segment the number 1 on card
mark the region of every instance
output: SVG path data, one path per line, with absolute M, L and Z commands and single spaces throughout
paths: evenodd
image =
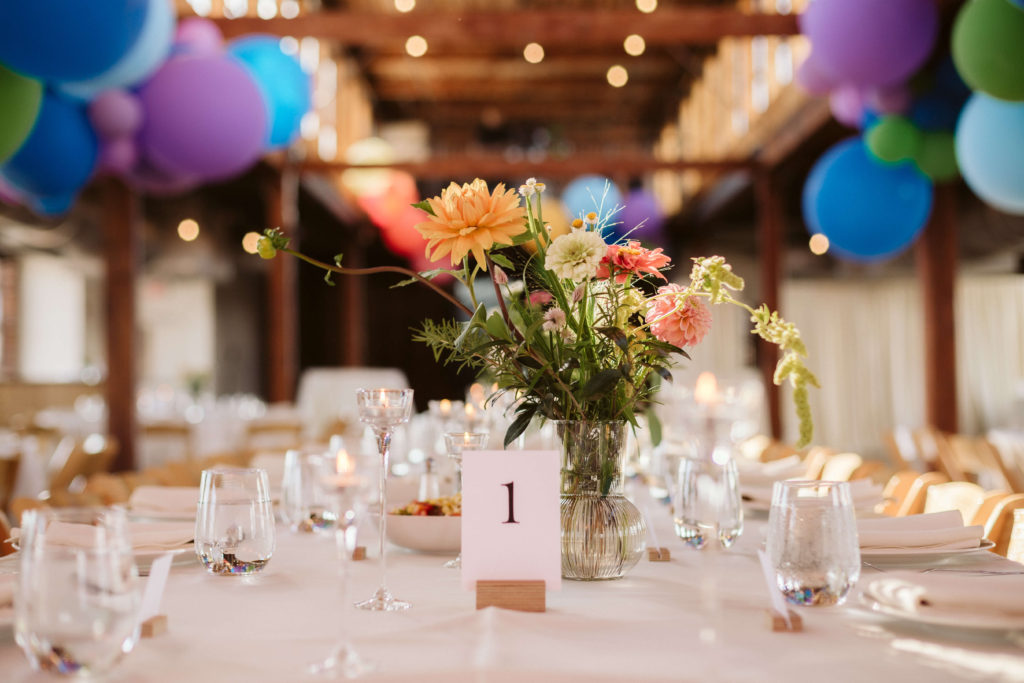
M 509 482 L 501 485 L 507 488 L 508 496 L 508 519 L 502 524 L 518 524 L 514 517 L 514 482 Z

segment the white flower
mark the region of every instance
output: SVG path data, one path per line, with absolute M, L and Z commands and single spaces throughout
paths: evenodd
M 525 197 L 530 197 L 536 194 L 540 194 L 545 190 L 546 186 L 544 183 L 538 183 L 535 178 L 528 178 L 525 183 L 519 187 L 519 193 Z
M 546 331 L 558 331 L 565 327 L 566 323 L 566 315 L 564 311 L 557 307 L 551 307 L 544 315 L 544 322 L 541 328 Z
M 607 246 L 601 236 L 594 232 L 581 231 L 559 236 L 553 241 L 546 254 L 545 267 L 559 277 L 579 282 L 592 278 L 596 275 L 599 265 L 607 250 Z
M 519 186 L 519 192 L 522 196 L 527 197 L 533 196 L 535 193 L 535 189 L 533 186 L 526 184 Z
M 598 222 L 598 216 L 596 212 L 588 212 L 584 218 L 584 222 L 589 226 L 596 226 Z

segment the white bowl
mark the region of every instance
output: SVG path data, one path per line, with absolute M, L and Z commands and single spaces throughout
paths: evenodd
M 389 514 L 387 522 L 387 536 L 389 541 L 395 545 L 405 548 L 422 552 L 459 552 L 461 545 L 461 516 L 421 516 Z

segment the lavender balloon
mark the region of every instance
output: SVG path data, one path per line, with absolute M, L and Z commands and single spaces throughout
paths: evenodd
M 149 160 L 143 158 L 138 160 L 134 168 L 124 177 L 127 183 L 140 192 L 156 196 L 168 196 L 180 194 L 197 187 L 200 183 L 198 178 L 172 174 L 155 167 Z
M 198 55 L 211 55 L 219 53 L 223 48 L 223 35 L 217 25 L 208 19 L 197 17 L 191 17 L 183 20 L 179 23 L 174 39 L 175 48 L 180 51 Z
M 623 224 L 616 232 L 628 233 L 627 238 L 650 242 L 662 242 L 662 228 L 665 222 L 665 216 L 655 197 L 644 189 L 634 189 L 624 199 L 624 208 L 619 218 Z
M 120 175 L 129 174 L 137 164 L 138 158 L 137 146 L 131 138 L 117 138 L 105 142 L 101 148 L 100 155 L 100 165 L 103 170 Z
M 259 90 L 244 68 L 226 56 L 183 55 L 171 59 L 138 91 L 146 116 L 139 137 L 142 153 L 157 166 L 174 175 L 196 177 L 206 180 L 224 179 L 242 172 L 259 158 L 267 132 L 266 110 Z
M 137 97 L 124 90 L 108 90 L 97 96 L 90 104 L 88 108 L 88 115 L 91 123 L 101 137 L 105 139 L 112 139 L 133 136 L 141 127 L 143 116 L 142 107 Z
M 895 84 L 907 79 L 926 61 L 934 45 L 938 29 L 938 13 L 934 0 L 814 0 L 800 17 L 801 30 L 811 40 L 816 64 L 833 81 L 864 87 Z
M 837 85 L 830 78 L 823 73 L 821 69 L 815 62 L 813 53 L 803 63 L 799 68 L 796 75 L 796 79 L 800 86 L 809 93 L 813 95 L 823 96 L 828 94 Z
M 863 119 L 865 111 L 865 102 L 863 94 L 856 88 L 852 86 L 843 86 L 832 93 L 830 100 L 830 107 L 834 117 L 840 122 L 847 126 L 855 128 L 859 127 Z

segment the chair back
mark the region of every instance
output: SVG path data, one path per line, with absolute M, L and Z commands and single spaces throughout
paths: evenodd
M 926 462 L 917 444 L 912 430 L 905 426 L 897 426 L 891 432 L 884 434 L 884 441 L 893 462 L 899 470 L 913 470 L 919 473 L 924 473 L 931 469 L 928 462 Z
M 11 535 L 12 526 L 7 515 L 0 509 L 0 557 L 12 554 L 17 551 L 10 539 Z
M 1024 508 L 1024 494 L 1013 494 L 1002 499 L 994 508 L 985 526 L 985 537 L 995 543 L 992 552 L 1005 556 L 1007 555 L 1014 524 L 1014 511 Z
M 839 453 L 829 456 L 823 465 L 819 479 L 826 481 L 850 481 L 854 472 L 864 464 L 864 460 L 859 454 L 848 452 L 846 453 Z
M 968 482 L 949 482 L 933 485 L 927 489 L 924 509 L 925 513 L 953 510 L 959 511 L 965 524 L 973 520 L 985 497 L 985 491 L 981 486 Z
M 830 449 L 818 446 L 810 449 L 804 461 L 806 468 L 804 477 L 809 480 L 818 480 L 822 478 L 822 474 L 826 464 L 835 452 Z
M 1006 557 L 1015 562 L 1024 563 L 1024 509 L 1016 509 L 1013 513 L 1013 527 L 1007 552 Z
M 143 424 L 140 429 L 140 435 L 138 453 L 137 466 L 141 468 L 159 466 L 169 462 L 178 462 L 191 459 L 193 455 L 191 426 L 186 422 L 169 421 Z
M 904 516 L 923 513 L 928 489 L 932 486 L 950 481 L 948 476 L 939 472 L 928 472 L 917 476 L 909 488 L 907 493 L 897 511 L 896 516 Z
M 61 468 L 53 477 L 50 482 L 51 497 L 55 492 L 71 491 L 73 485 L 77 486 L 76 480 L 82 481 L 83 488 L 86 479 L 91 475 L 109 470 L 119 450 L 119 445 L 114 437 L 102 437 L 95 443 L 90 443 L 90 436 L 82 443 L 74 447 Z
M 892 475 L 886 484 L 883 491 L 884 507 L 882 513 L 889 516 L 897 516 L 899 511 L 911 488 L 920 474 L 913 470 L 903 470 Z
M 971 520 L 965 522 L 971 525 L 979 525 L 984 526 L 987 522 L 996 505 L 1012 493 L 1005 490 L 996 490 L 986 492 L 982 501 Z
M 12 496 L 14 491 L 21 462 L 21 453 L 16 453 L 8 457 L 0 458 L 0 511 L 6 510 L 11 501 Z

